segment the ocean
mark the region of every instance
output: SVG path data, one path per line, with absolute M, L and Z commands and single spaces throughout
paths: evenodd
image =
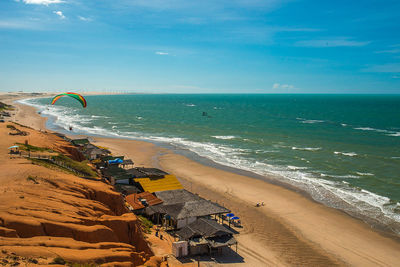
M 288 186 L 305 193 L 316 201 L 341 210 L 378 228 L 400 234 L 400 95 L 255 95 L 237 94 L 225 95 L 213 94 L 201 95 L 157 94 L 149 95 L 135 94 L 126 95 L 86 96 L 87 108 L 83 109 L 77 100 L 67 97 L 62 98 L 51 107 L 49 98 L 23 100 L 19 102 L 37 107 L 43 116 L 49 116 L 48 128 L 58 131 L 68 131 L 69 127 L 73 127 L 73 133 L 151 141 L 179 151 L 188 151 L 194 160 L 206 159 L 218 166 L 225 166 L 253 173 L 257 178 Z

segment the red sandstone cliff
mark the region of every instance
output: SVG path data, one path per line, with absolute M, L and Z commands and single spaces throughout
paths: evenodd
M 0 248 L 0 263 L 10 263 L 14 261 L 44 264 L 48 263 L 58 257 L 68 262 L 91 263 L 107 266 L 133 266 L 145 264 L 152 266 L 159 264 L 159 260 L 153 257 L 150 249 L 145 240 L 136 216 L 127 210 L 119 193 L 115 192 L 111 186 L 100 181 L 87 180 L 59 171 L 32 164 L 26 159 L 11 159 L 6 155 L 7 147 L 15 142 L 24 142 L 24 137 L 7 135 L 7 130 L 3 124 L 0 128 Z M 37 146 L 48 147 L 60 152 L 67 153 L 76 157 L 74 150 L 64 141 L 56 136 L 30 130 L 29 143 Z

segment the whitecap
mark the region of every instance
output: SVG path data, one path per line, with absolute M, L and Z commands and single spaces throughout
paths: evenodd
M 361 177 L 354 175 L 336 175 L 338 176 L 333 176 L 333 177 L 341 179 L 358 179 Z
M 186 105 L 184 106 L 193 107 L 197 105 L 191 103 L 189 104 L 184 104 Z
M 378 132 L 383 133 L 394 133 L 392 132 L 387 130 L 379 129 L 368 127 L 357 127 L 353 129 L 356 129 L 354 130 L 370 131 Z
M 287 167 L 291 170 L 300 170 L 309 169 L 306 167 L 301 167 L 288 165 Z
M 296 150 L 309 151 L 318 151 L 322 149 L 322 148 L 319 147 L 315 148 L 311 147 L 306 147 L 300 148 L 302 147 L 292 147 L 292 150 Z
M 396 132 L 391 134 L 386 134 L 389 136 L 399 137 L 400 136 L 400 132 Z
M 235 136 L 211 136 L 217 139 L 219 139 L 228 140 L 238 138 Z
M 358 155 L 357 153 L 353 152 L 346 152 L 334 151 L 333 153 L 337 155 L 341 155 L 353 157 Z
M 375 174 L 371 173 L 366 173 L 360 172 L 356 172 L 358 175 L 363 176 L 372 176 Z
M 301 121 L 301 123 L 308 124 L 321 123 L 325 121 L 321 120 L 303 120 L 305 121 Z

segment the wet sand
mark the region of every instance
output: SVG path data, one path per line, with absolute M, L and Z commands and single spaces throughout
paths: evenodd
M 231 263 L 231 265 L 254 266 L 288 266 L 292 265 L 315 266 L 347 265 L 362 266 L 397 266 L 400 259 L 400 244 L 397 240 L 372 229 L 366 223 L 351 217 L 340 211 L 319 204 L 300 194 L 285 188 L 246 176 L 206 166 L 166 149 L 147 142 L 108 138 L 92 138 L 96 144 L 110 148 L 114 154 L 120 154 L 132 159 L 136 166 L 150 166 L 159 167 L 179 177 L 185 188 L 226 206 L 242 219 L 243 229 L 237 228 L 240 233 L 237 237 L 239 242 L 238 253 L 243 257 L 244 263 Z M 30 108 L 20 104 L 18 112 L 17 118 L 19 123 L 28 125 L 37 129 L 42 129 L 44 122 L 37 113 Z M 257 202 L 264 202 L 266 206 L 254 207 Z

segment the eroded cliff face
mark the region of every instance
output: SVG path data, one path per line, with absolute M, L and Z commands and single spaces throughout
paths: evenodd
M 100 181 L 87 180 L 59 171 L 32 164 L 26 159 L 10 159 L 4 152 L 0 157 L 0 263 L 4 260 L 9 263 L 15 261 L 44 264 L 51 262 L 56 258 L 61 258 L 68 262 L 91 263 L 107 266 L 135 266 L 144 264 L 155 265 L 159 264 L 160 260 L 152 257 L 152 253 L 146 242 L 137 219 L 125 206 L 123 199 L 120 194 L 114 191 L 113 187 Z M 30 130 L 30 143 L 34 145 L 42 145 L 48 143 L 44 134 Z M 9 138 L 9 142 L 0 142 L 0 151 L 6 151 L 6 146 L 13 143 L 12 138 L 22 138 L 3 136 Z M 65 143 L 61 140 L 53 140 L 54 136 L 48 136 L 53 141 L 52 146 L 58 142 L 64 147 Z M 5 131 L 3 127 L 0 131 L 0 140 Z

